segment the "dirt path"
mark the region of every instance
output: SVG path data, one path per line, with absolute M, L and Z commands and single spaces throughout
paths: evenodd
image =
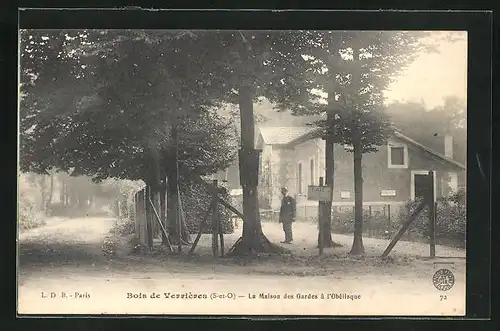
M 90 264 L 91 265 L 104 261 L 101 250 L 101 246 L 105 237 L 109 232 L 113 225 L 113 218 L 107 218 L 87 217 L 89 218 L 57 219 L 51 219 L 47 221 L 47 226 L 27 231 L 19 235 L 19 261 L 21 272 L 34 267 L 53 267 L 65 265 L 70 265 L 77 266 Z
M 428 252 L 426 245 L 411 243 L 398 243 L 393 262 L 381 263 L 377 257 L 387 244 L 385 240 L 366 239 L 367 258 L 361 259 L 347 258 L 346 253 L 352 240 L 349 236 L 334 236 L 345 247 L 328 251 L 322 260 L 318 260 L 314 243 L 316 234 L 314 225 L 298 224 L 295 228 L 295 244 L 288 246 L 298 256 L 266 259 L 246 265 L 235 264 L 233 260 L 213 261 L 210 257 L 210 236 L 203 236 L 196 252 L 202 255 L 188 260 L 162 256 L 150 257 L 133 256 L 120 258 L 102 255 L 101 245 L 113 224 L 113 219 L 95 218 L 81 218 L 53 221 L 46 227 L 20 234 L 20 259 L 18 313 L 95 314 L 112 313 L 147 314 L 314 314 L 337 315 L 361 314 L 370 315 L 459 315 L 465 313 L 465 264 L 459 260 L 448 267 L 452 269 L 456 278 L 454 287 L 449 292 L 440 292 L 433 287 L 431 278 L 436 268 L 433 263 L 404 257 L 410 254 L 417 255 Z M 281 240 L 282 232 L 277 224 L 264 224 L 264 231 L 273 242 Z M 227 247 L 238 237 L 237 233 L 226 237 Z M 447 253 L 459 256 L 464 252 L 452 249 Z M 259 298 L 259 294 L 268 294 L 277 298 Z M 444 252 L 446 248 L 439 247 L 438 252 Z M 203 298 L 193 298 L 194 293 Z

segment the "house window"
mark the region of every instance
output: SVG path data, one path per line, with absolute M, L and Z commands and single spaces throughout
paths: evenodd
M 314 158 L 311 158 L 310 161 L 310 185 L 314 185 L 315 181 L 315 165 Z
M 297 174 L 297 190 L 298 194 L 303 194 L 304 190 L 303 189 L 303 174 L 302 163 L 298 163 Z
M 388 145 L 388 167 L 391 168 L 407 168 L 408 166 L 408 153 L 407 146 L 403 145 Z
M 404 147 L 391 147 L 391 165 L 396 165 L 401 166 L 405 164 L 404 155 Z

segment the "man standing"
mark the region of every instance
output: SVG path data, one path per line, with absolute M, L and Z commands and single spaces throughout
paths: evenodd
M 280 190 L 283 196 L 280 209 L 279 222 L 283 224 L 283 228 L 285 235 L 285 240 L 281 242 L 289 244 L 293 241 L 292 224 L 295 220 L 296 212 L 296 202 L 292 197 L 288 195 L 288 191 L 285 187 Z

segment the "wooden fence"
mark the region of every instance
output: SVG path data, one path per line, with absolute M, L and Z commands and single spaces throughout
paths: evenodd
M 169 250 L 172 251 L 172 246 L 169 239 L 166 216 L 166 209 L 167 201 L 162 201 L 158 192 L 153 193 L 150 187 L 146 186 L 145 188 L 137 192 L 134 196 L 134 207 L 135 233 L 140 243 L 152 249 L 154 244 L 154 239 L 161 233 L 162 239 L 162 244 L 166 245 Z M 224 256 L 224 243 L 223 230 L 219 213 L 219 205 L 221 205 L 239 217 L 243 219 L 243 214 L 230 204 L 219 196 L 224 189 L 218 186 L 217 179 L 210 184 L 200 178 L 196 177 L 195 180 L 206 187 L 211 193 L 212 197 L 211 202 L 200 224 L 197 236 L 191 247 L 190 252 L 193 252 L 202 234 L 203 228 L 209 224 L 212 236 L 212 248 L 214 256 Z M 182 251 L 181 229 L 186 226 L 179 195 L 176 214 L 178 240 L 178 252 Z

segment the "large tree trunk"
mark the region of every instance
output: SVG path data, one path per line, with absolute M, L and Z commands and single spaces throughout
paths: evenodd
M 155 207 L 158 213 L 161 222 L 164 228 L 168 231 L 169 225 L 166 209 L 167 205 L 167 172 L 166 170 L 173 166 L 170 162 L 168 155 L 159 153 L 157 145 L 153 145 L 151 149 L 152 156 L 154 165 L 153 171 L 155 176 L 154 181 L 156 184 L 156 197 L 159 203 Z M 162 243 L 164 245 L 168 245 L 169 241 L 165 234 L 162 230 L 160 226 L 156 223 L 158 229 L 161 233 Z M 173 217 L 172 214 L 168 216 Z M 171 181 L 175 181 L 172 178 Z
M 240 180 L 243 190 L 243 231 L 242 236 L 229 251 L 228 255 L 251 255 L 257 253 L 283 252 L 279 246 L 271 244 L 263 233 L 260 217 L 258 201 L 258 176 L 259 160 L 258 153 L 254 147 L 255 136 L 252 92 L 249 86 L 242 84 L 239 90 L 239 103 L 241 127 L 241 147 L 239 156 L 240 172 Z
M 362 237 L 363 225 L 363 188 L 362 165 L 362 147 L 360 142 L 357 142 L 353 145 L 354 149 L 354 184 L 355 202 L 354 219 L 354 234 L 353 245 L 350 254 L 364 254 L 364 249 Z
M 332 137 L 327 137 L 325 143 L 325 161 L 326 169 L 325 173 L 326 181 L 326 185 L 331 189 L 332 195 L 330 200 L 322 204 L 323 210 L 321 214 L 323 219 L 321 223 L 323 226 L 323 247 L 341 247 L 342 245 L 335 243 L 332 239 L 331 231 L 332 213 L 333 196 L 334 184 L 334 141 Z M 334 117 L 329 114 L 328 116 L 328 120 L 333 120 L 329 117 Z M 320 238 L 318 233 L 318 247 Z
M 321 223 L 324 227 L 322 232 L 323 234 L 323 247 L 341 247 L 342 245 L 337 243 L 332 240 L 331 230 L 332 216 L 332 211 L 334 184 L 334 173 L 335 169 L 334 150 L 335 142 L 331 131 L 325 138 L 325 184 L 330 188 L 332 195 L 330 200 L 322 204 L 323 208 L 321 215 L 323 219 Z M 336 100 L 337 84 L 335 73 L 339 71 L 338 67 L 341 60 L 340 54 L 338 51 L 338 47 L 337 40 L 332 40 L 329 45 L 331 59 L 328 63 L 328 70 L 331 74 L 330 81 L 328 88 L 328 101 L 327 122 L 330 127 L 334 127 L 335 115 L 338 105 Z M 320 238 L 318 233 L 318 247 Z
M 167 229 L 169 236 L 170 243 L 173 245 L 179 243 L 179 229 L 181 236 L 181 244 L 188 244 L 191 240 L 189 232 L 186 225 L 182 223 L 186 220 L 182 217 L 179 202 L 179 191 L 178 186 L 175 185 L 175 175 L 169 172 L 167 175 L 167 188 L 166 197 L 167 195 L 166 211 Z M 162 237 L 162 242 L 166 243 L 166 237 L 164 241 Z
M 182 233 L 182 237 L 185 238 L 184 240 L 189 244 L 191 243 L 191 238 L 189 230 L 186 223 L 186 220 L 184 211 L 180 192 L 180 190 L 178 187 L 178 193 L 179 191 L 178 198 L 178 202 L 180 217 L 181 222 L 180 223 Z
M 168 230 L 171 244 L 188 244 L 190 241 L 190 235 L 187 231 L 183 231 L 184 226 L 182 226 L 183 219 L 180 214 L 179 197 L 179 183 L 178 156 L 177 129 L 173 127 L 172 133 L 175 147 L 172 149 L 171 158 L 167 165 L 166 173 L 167 177 L 167 214 Z M 181 241 L 179 241 L 179 233 Z
M 166 216 L 166 192 L 165 177 L 162 181 L 160 188 L 159 197 L 160 195 L 160 217 L 163 225 L 166 230 L 168 228 L 168 224 Z M 162 231 L 162 242 L 163 246 L 168 244 L 168 239 Z

